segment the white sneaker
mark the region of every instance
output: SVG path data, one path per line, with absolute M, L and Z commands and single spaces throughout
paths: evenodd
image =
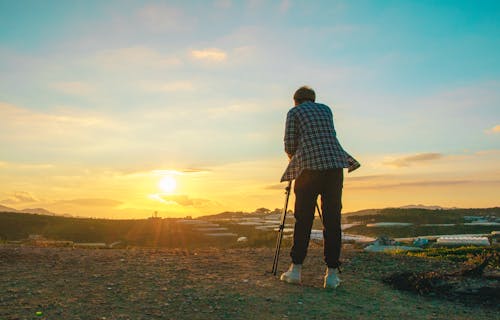
M 336 272 L 335 268 L 327 268 L 326 273 L 324 279 L 324 288 L 330 289 L 334 289 L 338 287 L 339 286 L 341 281 Z
M 288 271 L 287 271 L 281 275 L 280 280 L 288 283 L 295 284 L 300 284 L 301 282 L 301 271 L 302 265 L 292 263 Z

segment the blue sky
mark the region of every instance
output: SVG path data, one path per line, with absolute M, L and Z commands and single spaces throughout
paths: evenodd
M 500 192 L 500 126 L 500 65 L 497 58 L 500 47 L 500 2 L 490 1 L 223 1 L 0 1 L 0 114 L 5 123 L 0 130 L 0 178 L 13 183 L 0 188 L 0 202 L 20 207 L 38 205 L 85 214 L 103 208 L 60 207 L 61 200 L 105 198 L 121 205 L 104 209 L 135 217 L 154 209 L 181 214 L 246 209 L 258 206 L 281 206 L 280 192 L 268 187 L 275 184 L 286 164 L 282 141 L 285 114 L 292 105 L 291 96 L 296 88 L 306 83 L 316 89 L 318 100 L 332 107 L 338 134 L 344 147 L 363 163 L 363 168 L 346 179 L 345 209 L 404 204 L 408 202 L 463 206 L 486 206 L 499 204 L 491 195 Z M 183 206 L 173 200 L 160 204 L 139 200 L 153 193 L 115 186 L 119 179 L 129 179 L 131 174 L 142 174 L 144 186 L 151 170 L 185 170 L 191 167 L 208 173 L 206 181 L 182 190 L 193 181 L 179 182 L 178 195 L 206 200 L 210 207 Z M 103 196 L 87 188 L 69 193 L 69 187 L 94 181 L 110 186 L 114 191 Z M 473 195 L 469 202 L 442 191 L 444 181 L 461 193 Z M 435 185 L 432 197 L 415 185 Z M 16 194 L 29 194 L 33 202 L 17 202 Z M 234 183 L 248 188 L 226 193 Z M 389 193 L 383 186 L 400 185 Z M 32 170 L 42 167 L 48 170 L 42 174 Z M 43 185 L 50 181 L 53 189 Z M 372 181 L 363 186 L 360 181 Z

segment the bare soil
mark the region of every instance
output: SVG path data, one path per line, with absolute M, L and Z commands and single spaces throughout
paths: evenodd
M 329 291 L 322 288 L 324 269 L 321 247 L 313 245 L 303 268 L 303 285 L 296 286 L 283 283 L 268 273 L 272 265 L 274 251 L 268 248 L 250 249 L 205 249 L 195 250 L 153 249 L 101 249 L 46 248 L 0 245 L 0 319 L 374 319 L 498 319 L 499 306 L 485 306 L 420 295 L 395 289 L 383 283 L 383 279 L 396 272 L 455 270 L 459 266 L 453 263 L 414 257 L 369 253 L 346 247 L 343 252 L 342 284 L 338 289 Z M 280 263 L 280 273 L 289 265 L 288 248 L 283 248 Z

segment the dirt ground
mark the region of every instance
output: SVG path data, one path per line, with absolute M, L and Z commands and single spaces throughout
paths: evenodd
M 312 247 L 303 268 L 303 286 L 296 286 L 282 283 L 275 277 L 267 273 L 271 268 L 274 253 L 272 249 L 207 249 L 190 251 L 166 249 L 103 249 L 43 248 L 0 245 L 0 319 L 291 319 L 498 319 L 499 309 L 445 300 L 438 297 L 424 297 L 408 292 L 398 291 L 382 283 L 382 278 L 396 271 L 452 269 L 458 267 L 450 263 L 419 258 L 365 252 L 346 248 L 343 253 L 344 267 L 341 276 L 343 282 L 337 290 L 328 291 L 321 288 L 324 270 L 321 247 Z M 283 248 L 280 263 L 280 272 L 285 270 L 289 265 L 288 248 Z

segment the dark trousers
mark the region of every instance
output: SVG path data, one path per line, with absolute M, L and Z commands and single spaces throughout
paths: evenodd
M 339 260 L 341 248 L 341 212 L 342 206 L 341 202 L 343 183 L 343 169 L 332 169 L 328 170 L 304 170 L 296 180 L 294 188 L 295 196 L 295 220 L 293 243 L 290 255 L 294 264 L 302 264 L 306 256 L 316 207 L 317 196 L 321 194 L 321 209 L 323 217 L 324 257 L 327 266 L 333 268 L 337 268 L 340 264 Z

